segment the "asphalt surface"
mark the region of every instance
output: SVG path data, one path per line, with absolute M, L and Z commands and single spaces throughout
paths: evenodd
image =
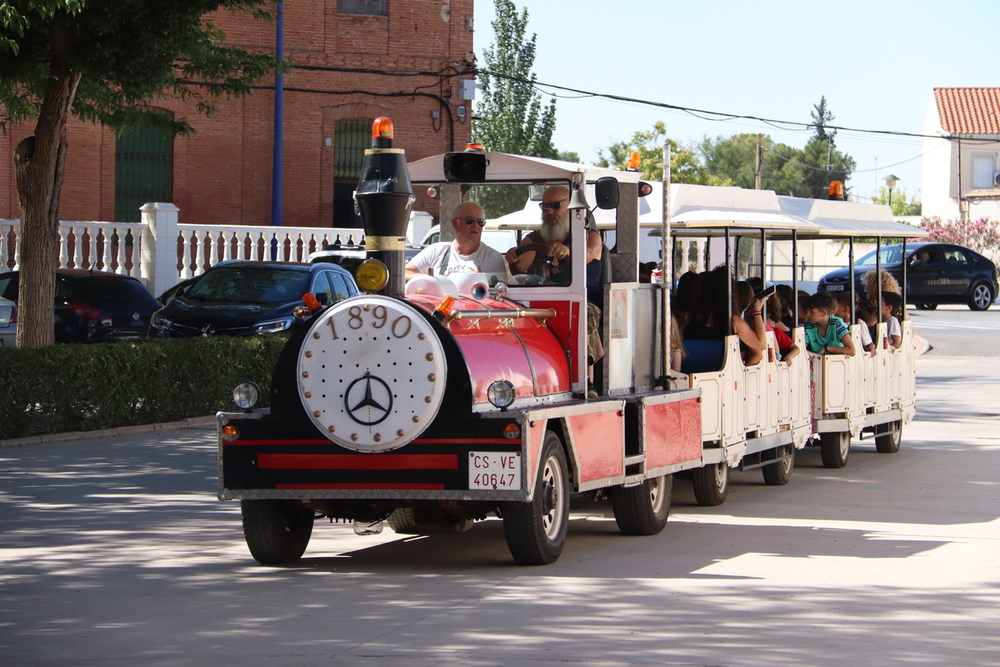
M 604 504 L 574 515 L 564 556 L 550 567 L 518 567 L 510 561 L 499 521 L 482 522 L 463 535 L 398 538 L 388 530 L 378 537 L 356 537 L 350 526 L 318 524 L 303 562 L 289 567 L 262 567 L 251 560 L 241 535 L 238 503 L 216 501 L 216 457 L 212 429 L 196 428 L 0 448 L 0 665 L 198 666 L 203 665 L 512 665 L 519 666 L 610 665 L 818 666 L 871 665 L 997 665 L 1000 659 L 1000 430 L 1000 358 L 942 356 L 935 348 L 918 360 L 919 416 L 904 432 L 901 452 L 877 455 L 871 441 L 855 442 L 845 470 L 824 469 L 817 449 L 800 451 L 789 486 L 766 487 L 757 471 L 735 474 L 727 503 L 715 508 L 697 507 L 688 482 L 676 482 L 672 516 L 664 533 L 651 537 L 622 537 Z

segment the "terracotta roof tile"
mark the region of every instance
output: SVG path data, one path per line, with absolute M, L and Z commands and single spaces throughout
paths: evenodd
M 951 134 L 973 134 L 1000 135 L 1000 87 L 971 87 L 969 88 L 935 88 L 934 93 L 942 129 Z

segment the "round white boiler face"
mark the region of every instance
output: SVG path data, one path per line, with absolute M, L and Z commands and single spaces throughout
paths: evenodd
M 419 435 L 437 414 L 442 399 L 447 370 L 443 347 L 429 321 L 404 302 L 377 294 L 346 300 L 326 310 L 313 324 L 299 352 L 297 371 L 302 402 L 314 424 L 331 440 L 347 448 L 362 452 L 382 452 L 400 447 Z

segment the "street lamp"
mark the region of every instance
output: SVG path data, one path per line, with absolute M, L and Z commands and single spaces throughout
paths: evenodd
M 901 180 L 896 175 L 890 174 L 884 178 L 888 192 L 888 204 L 891 210 L 891 202 L 892 192 L 895 188 L 898 180 Z

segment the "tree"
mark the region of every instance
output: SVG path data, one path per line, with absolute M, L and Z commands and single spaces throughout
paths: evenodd
M 824 94 L 821 98 L 819 105 L 814 105 L 814 110 L 810 113 L 813 121 L 812 126 L 814 129 L 814 138 L 818 141 L 828 141 L 832 142 L 836 134 L 836 129 L 829 133 L 827 130 L 827 125 L 836 118 L 831 113 L 827 108 Z
M 4 129 L 16 123 L 35 119 L 34 134 L 18 144 L 14 157 L 17 194 L 21 212 L 18 346 L 53 344 L 52 297 L 54 293 L 59 204 L 67 148 L 66 131 L 70 115 L 120 130 L 143 123 L 163 123 L 180 133 L 192 131 L 186 120 L 155 115 L 144 108 L 157 94 L 171 94 L 194 101 L 199 112 L 210 113 L 217 97 L 248 94 L 255 83 L 278 66 L 273 54 L 255 53 L 223 45 L 225 37 L 205 15 L 220 9 L 247 12 L 260 19 L 268 16 L 263 6 L 271 0 L 173 0 L 159 3 L 146 0 L 7 0 L 0 4 L 0 123 Z
M 662 121 L 656 121 L 651 131 L 636 131 L 630 140 L 617 142 L 607 148 L 598 151 L 598 166 L 625 169 L 631 152 L 636 151 L 640 153 L 640 172 L 644 179 L 658 181 L 663 180 L 662 149 L 665 144 L 669 144 L 671 149 L 671 182 L 718 185 L 728 184 L 719 181 L 708 175 L 693 150 L 681 147 L 676 141 L 667 138 L 666 124 Z
M 551 158 L 556 158 L 558 154 L 551 141 L 555 126 L 555 99 L 550 99 L 548 106 L 542 107 L 541 95 L 532 86 L 536 76 L 532 70 L 535 58 L 536 35 L 526 38 L 528 11 L 524 8 L 519 15 L 512 0 L 495 0 L 495 18 L 492 24 L 495 35 L 495 43 L 484 50 L 485 71 L 479 73 L 480 80 L 484 85 L 482 101 L 476 104 L 476 113 L 473 119 L 473 132 L 487 150 Z
M 907 202 L 907 194 L 905 188 L 897 188 L 891 192 L 891 209 L 894 216 L 919 216 L 922 212 L 922 204 L 914 196 Z M 878 204 L 890 204 L 890 194 L 887 187 L 883 186 L 879 189 L 879 194 L 873 199 L 873 203 Z
M 812 115 L 814 134 L 802 152 L 801 162 L 806 190 L 805 196 L 825 199 L 828 195 L 830 181 L 839 180 L 845 184 L 845 195 L 847 182 L 856 167 L 856 163 L 851 157 L 836 150 L 835 145 L 836 130 L 829 131 L 828 124 L 835 118 L 827 107 L 825 96 L 822 96 L 819 104 L 814 106 Z
M 731 185 L 748 189 L 754 188 L 755 180 L 757 134 L 739 134 L 728 138 L 719 136 L 714 139 L 705 137 L 697 148 L 707 173 L 721 184 Z M 802 168 L 795 164 L 801 157 L 801 150 L 784 144 L 777 144 L 767 135 L 761 135 L 761 151 L 762 171 L 761 188 L 785 195 L 803 195 Z

